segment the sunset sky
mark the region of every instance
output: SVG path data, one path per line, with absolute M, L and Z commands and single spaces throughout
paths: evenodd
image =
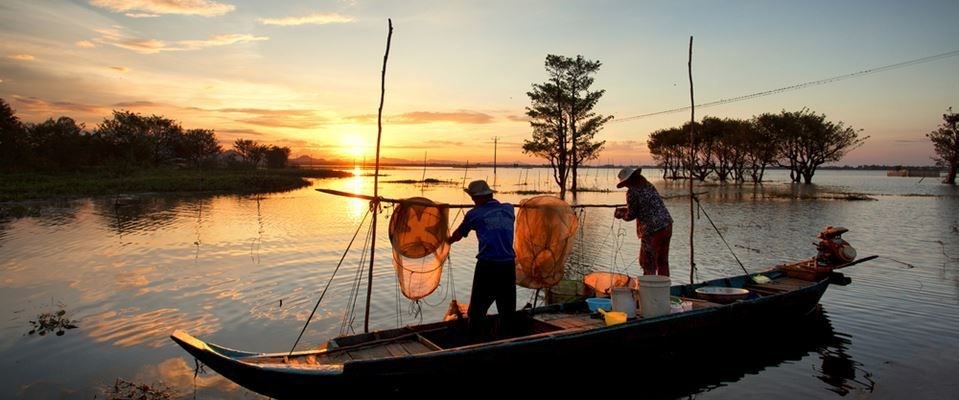
M 616 117 L 597 137 L 608 142 L 598 162 L 652 164 L 645 142 L 652 131 L 678 126 L 689 119 L 689 111 L 629 118 L 689 106 L 689 86 L 686 67 L 689 37 L 694 35 L 693 66 L 696 103 L 708 103 L 893 65 L 887 69 L 819 85 L 698 109 L 695 117 L 749 118 L 760 113 L 807 108 L 860 130 L 872 138 L 838 164 L 931 164 L 932 146 L 924 135 L 938 126 L 949 106 L 959 109 L 959 1 L 441 1 L 50 0 L 0 1 L 0 94 L 26 123 L 67 115 L 93 128 L 116 108 L 178 120 L 186 128 L 212 128 L 227 148 L 238 137 L 292 148 L 294 157 L 305 154 L 320 158 L 372 159 L 383 54 L 389 17 L 395 27 L 387 74 L 382 156 L 390 158 L 491 162 L 494 136 L 499 138 L 499 162 L 540 162 L 521 153 L 520 145 L 531 133 L 524 115 L 531 83 L 545 81 L 544 61 L 546 54 L 580 55 L 603 63 L 593 88 L 607 90 L 595 111 Z

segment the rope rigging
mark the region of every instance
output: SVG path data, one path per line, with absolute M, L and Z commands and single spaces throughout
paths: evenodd
M 330 278 L 324 288 L 297 338 L 290 350 L 290 355 L 294 351 L 296 347 L 317 309 L 329 288 L 335 276 L 343 262 L 365 221 L 370 212 L 368 211 L 363 217 L 357 227 L 357 229 L 343 253 Z
M 802 89 L 809 87 L 822 85 L 872 74 L 939 60 L 952 57 L 959 55 L 959 50 L 956 50 L 948 52 L 869 69 L 859 71 L 852 73 L 816 80 L 764 91 L 749 94 L 695 105 L 700 108 L 710 107 L 748 100 L 775 94 Z M 613 119 L 610 123 L 620 123 L 644 118 L 654 116 L 687 111 L 692 109 L 693 105 L 661 111 Z

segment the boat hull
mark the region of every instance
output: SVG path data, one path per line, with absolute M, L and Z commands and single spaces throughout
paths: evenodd
M 242 352 L 203 342 L 181 331 L 175 332 L 171 338 L 200 361 L 225 377 L 253 391 L 276 398 L 292 398 L 319 391 L 338 393 L 415 391 L 425 378 L 435 387 L 461 385 L 463 376 L 497 376 L 501 382 L 513 378 L 521 381 L 541 376 L 549 380 L 562 375 L 548 366 L 614 364 L 619 360 L 644 360 L 632 364 L 627 375 L 642 374 L 644 367 L 655 371 L 658 358 L 668 357 L 677 350 L 700 346 L 722 346 L 727 338 L 774 333 L 813 311 L 829 285 L 829 279 L 824 279 L 793 290 L 753 297 L 745 300 L 652 318 L 637 318 L 618 325 L 585 329 L 546 330 L 503 340 L 449 347 L 445 341 L 463 330 L 454 322 L 429 325 L 430 329 L 405 328 L 405 333 L 443 344 L 435 350 L 413 355 L 380 357 L 346 361 L 338 364 L 296 365 L 250 362 L 268 357 L 282 358 L 283 354 L 265 354 Z M 692 285 L 676 286 L 670 289 L 673 296 L 693 296 L 696 288 L 706 285 L 741 287 L 747 284 L 748 275 Z M 586 305 L 581 302 L 541 307 L 523 317 L 532 319 L 539 313 L 559 312 Z

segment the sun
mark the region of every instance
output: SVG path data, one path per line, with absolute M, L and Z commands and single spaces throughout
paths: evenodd
M 341 137 L 340 152 L 347 156 L 351 157 L 355 159 L 363 156 L 369 146 L 365 140 L 356 134 L 346 134 Z

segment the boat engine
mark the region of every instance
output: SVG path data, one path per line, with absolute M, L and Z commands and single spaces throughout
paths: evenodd
M 848 228 L 828 226 L 822 231 L 816 235 L 820 240 L 817 245 L 818 253 L 816 259 L 817 266 L 824 267 L 832 267 L 850 262 L 856 259 L 857 252 L 848 242 L 841 238 L 842 233 L 848 232 Z

